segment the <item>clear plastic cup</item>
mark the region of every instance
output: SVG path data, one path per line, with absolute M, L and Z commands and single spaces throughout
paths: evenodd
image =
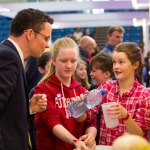
M 112 119 L 113 116 L 114 118 L 115 114 L 112 114 L 108 115 L 107 113 L 107 109 L 112 105 L 116 103 L 117 102 L 109 102 L 107 103 L 102 104 L 102 108 L 104 116 L 105 123 L 107 128 L 114 128 L 118 126 L 119 124 L 118 118 Z

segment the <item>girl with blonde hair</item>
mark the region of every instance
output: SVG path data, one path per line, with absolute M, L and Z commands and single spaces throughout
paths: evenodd
M 75 80 L 79 82 L 80 84 L 81 82 L 81 85 L 85 88 L 89 90 L 91 86 L 88 81 L 88 78 L 86 68 L 86 64 L 83 60 L 79 60 L 77 64 L 77 67 L 75 71 L 74 76 Z
M 50 149 L 51 150 L 71 150 L 75 147 L 77 147 L 77 150 L 87 150 L 87 146 L 91 147 L 95 147 L 96 143 L 95 141 L 96 131 L 96 118 L 94 117 L 90 123 L 82 122 L 81 123 L 77 122 L 75 118 L 72 117 L 68 110 L 68 104 L 75 100 L 81 95 L 85 93 L 86 89 L 84 88 L 72 77 L 76 68 L 79 57 L 79 50 L 77 44 L 70 38 L 64 37 L 66 38 L 61 38 L 56 41 L 53 46 L 51 64 L 49 72 L 45 75 L 36 88 L 34 93 L 45 93 L 47 97 L 47 108 L 44 112 L 36 113 L 35 118 L 35 123 L 37 131 L 36 130 L 37 142 L 37 149 L 40 150 Z M 83 136 L 86 139 L 82 141 L 79 139 L 82 135 L 84 129 L 85 133 Z

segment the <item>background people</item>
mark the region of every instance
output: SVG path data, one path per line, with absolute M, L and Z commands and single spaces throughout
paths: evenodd
M 42 55 L 38 60 L 38 69 L 41 74 L 45 74 L 48 73 L 50 66 L 51 59 L 52 55 L 50 51 L 45 51 L 47 52 L 43 52 Z
M 88 36 L 83 36 L 80 40 L 79 45 L 80 55 L 81 59 L 85 61 L 87 66 L 87 71 L 89 83 L 91 83 L 90 71 L 88 58 L 93 54 L 91 53 L 95 53 L 95 49 L 97 46 L 97 45 L 94 39 Z
M 88 77 L 86 69 L 86 62 L 82 61 L 84 60 L 79 60 L 77 64 L 77 67 L 75 71 L 74 76 L 75 80 L 79 82 L 80 84 L 81 82 L 81 84 L 85 89 L 89 90 L 91 87 L 91 86 L 88 81 Z
M 84 32 L 83 36 L 89 36 L 93 38 L 93 35 L 91 33 L 89 28 L 86 28 Z
M 80 28 L 76 28 L 76 30 L 73 34 L 73 36 L 77 39 L 78 43 L 79 41 L 83 35 L 83 33 L 81 29 Z
M 102 84 L 103 82 L 111 80 L 114 75 L 113 70 L 112 55 L 108 53 L 100 53 L 98 54 L 91 59 L 90 63 L 90 67 L 91 71 L 90 75 L 93 81 L 93 85 L 92 85 L 91 89 L 96 88 Z M 97 131 L 96 142 L 98 145 L 99 141 L 100 125 L 101 118 L 102 112 L 101 110 L 97 115 Z
M 101 84 L 102 83 L 106 81 L 111 80 L 114 75 L 113 70 L 112 66 L 113 68 L 112 58 L 111 54 L 107 53 L 100 53 L 98 54 L 91 59 L 90 63 L 90 67 L 91 71 L 90 75 L 93 81 L 93 85 L 96 86 L 100 86 Z
M 118 44 L 122 43 L 123 40 L 124 28 L 120 26 L 113 26 L 109 28 L 108 27 L 107 34 L 107 42 L 105 46 L 100 52 L 101 53 L 103 52 L 112 53 L 114 49 Z

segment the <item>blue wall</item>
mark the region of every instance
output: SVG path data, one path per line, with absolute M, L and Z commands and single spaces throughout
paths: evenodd
M 126 42 L 128 41 L 133 42 L 139 43 L 139 41 L 143 39 L 142 27 L 126 26 L 124 27 L 125 31 L 124 37 L 123 41 Z M 10 28 L 11 19 L 6 17 L 0 16 L 0 42 L 7 38 L 9 34 Z M 52 34 L 52 42 L 56 42 L 54 41 L 59 38 L 64 37 L 70 34 L 74 34 L 72 33 L 77 29 L 75 28 L 66 28 L 68 29 L 64 28 L 66 29 L 53 29 Z M 90 30 L 92 35 L 94 35 L 95 29 L 95 27 L 91 27 L 89 28 Z M 85 28 L 81 28 L 81 29 L 84 33 L 86 27 Z

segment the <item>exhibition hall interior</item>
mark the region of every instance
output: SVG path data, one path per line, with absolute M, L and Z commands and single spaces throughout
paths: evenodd
M 106 34 L 108 27 L 118 25 L 123 26 L 125 30 L 123 41 L 125 42 L 129 41 L 139 43 L 140 41 L 144 41 L 145 50 L 144 55 L 146 55 L 148 51 L 149 41 L 150 37 L 149 36 L 150 26 L 149 28 L 150 23 L 149 10 L 150 5 L 149 4 L 149 0 L 0 0 L 0 41 L 2 41 L 8 37 L 9 33 L 10 23 L 12 19 L 19 10 L 26 8 L 36 8 L 46 12 L 54 19 L 54 21 L 51 41 L 53 42 L 60 37 L 64 37 L 75 32 L 76 28 L 80 28 L 83 33 L 87 27 L 89 29 L 91 34 L 96 41 L 100 49 L 103 48 L 106 42 Z
M 42 150 L 46 149 L 55 150 L 81 150 L 122 150 L 121 146 L 125 150 L 150 150 L 150 46 L 150 0 L 0 0 L 0 80 L 2 83 L 0 85 L 0 113 L 0 132 L 0 148 L 8 150 L 12 149 L 17 150 Z M 113 144 L 119 139 L 123 139 L 116 144 Z M 11 128 L 6 126 L 11 124 Z

